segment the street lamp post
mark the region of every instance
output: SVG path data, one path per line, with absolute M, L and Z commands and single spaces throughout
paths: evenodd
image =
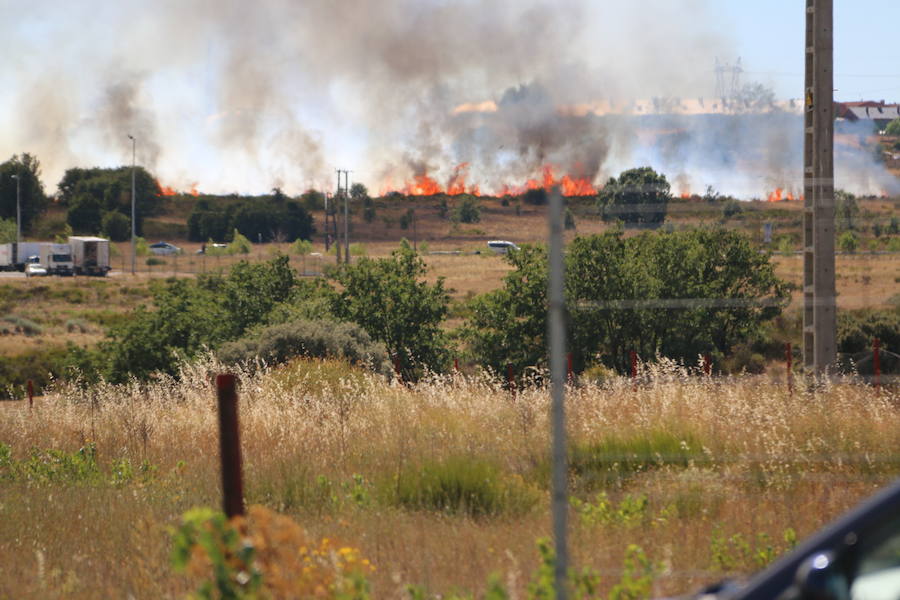
M 131 265 L 131 273 L 135 276 L 136 268 L 136 204 L 135 165 L 135 149 L 136 141 L 133 135 L 127 134 L 132 141 L 132 181 L 131 204 L 131 252 L 132 256 Z
M 16 239 L 17 243 L 21 243 L 21 213 L 20 190 L 21 175 L 16 174 L 11 176 L 16 180 L 16 210 L 17 232 Z

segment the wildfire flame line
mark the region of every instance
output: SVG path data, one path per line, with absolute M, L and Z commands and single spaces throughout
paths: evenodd
M 482 193 L 479 184 L 467 185 L 469 162 L 464 162 L 455 167 L 445 186 L 443 186 L 426 172 L 415 176 L 400 187 L 395 187 L 390 179 L 384 181 L 380 189 L 382 196 L 395 191 L 408 195 L 418 195 L 422 196 L 440 194 L 454 195 L 467 194 L 480 197 Z M 559 185 L 564 196 L 587 196 L 596 194 L 597 190 L 587 178 L 566 174 L 557 179 L 554 165 L 543 165 L 540 179 L 532 178 L 520 185 L 503 184 L 496 192 L 496 196 L 513 195 L 520 195 L 532 189 L 548 189 L 555 185 Z

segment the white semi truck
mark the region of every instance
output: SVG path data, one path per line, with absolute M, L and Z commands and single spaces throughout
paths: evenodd
M 109 240 L 97 237 L 77 236 L 70 236 L 68 240 L 71 247 L 75 274 L 80 275 L 90 275 L 105 276 L 110 270 Z
M 39 258 L 40 256 L 40 264 L 46 268 L 48 275 L 55 275 L 70 276 L 74 274 L 74 264 L 71 244 L 49 243 L 46 242 L 41 244 Z

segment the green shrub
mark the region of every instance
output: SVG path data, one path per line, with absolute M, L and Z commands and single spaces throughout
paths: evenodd
M 101 228 L 105 235 L 111 240 L 117 242 L 125 241 L 130 239 L 131 231 L 131 223 L 130 218 L 115 209 L 114 211 L 105 212 L 101 220 Z
M 849 253 L 855 253 L 861 243 L 855 232 L 849 230 L 843 232 L 838 239 L 838 246 L 841 251 Z
M 330 357 L 345 359 L 352 364 L 368 366 L 377 372 L 387 374 L 391 372 L 391 363 L 383 345 L 372 341 L 369 335 L 360 326 L 350 323 L 340 323 L 324 320 L 301 320 L 262 328 L 241 339 L 224 344 L 218 353 L 219 358 L 227 364 L 251 363 L 259 358 L 269 364 L 283 363 L 295 357 L 325 358 Z
M 65 324 L 66 331 L 70 333 L 85 333 L 89 331 L 89 326 L 83 319 L 77 318 L 72 319 L 68 319 Z
M 35 322 L 23 317 L 21 317 L 14 315 L 10 315 L 3 318 L 3 321 L 9 325 L 9 333 L 19 333 L 30 337 L 43 333 L 43 328 Z
M 23 398 L 25 386 L 28 379 L 33 382 L 36 394 L 40 394 L 42 389 L 54 379 L 59 377 L 65 373 L 68 362 L 68 351 L 66 347 L 57 347 L 33 349 L 19 354 L 4 357 L 0 364 L 0 397 L 9 398 Z
M 310 254 L 312 250 L 312 243 L 308 240 L 301 239 L 297 239 L 291 244 L 290 249 L 290 253 L 295 255 L 302 256 Z
M 139 236 L 135 238 L 135 254 L 138 256 L 146 256 L 150 254 L 149 246 L 145 238 Z
M 228 254 L 249 254 L 252 250 L 252 244 L 247 237 L 244 236 L 235 228 L 232 241 L 229 244 L 227 250 Z
M 155 256 L 151 256 L 146 259 L 146 266 L 154 266 L 165 265 L 166 263 L 165 259 Z
M 522 479 L 504 475 L 494 464 L 471 457 L 457 456 L 440 461 L 427 462 L 417 469 L 402 471 L 396 482 L 391 482 L 389 494 L 394 494 L 394 501 L 401 507 L 422 510 L 431 510 L 455 514 L 463 514 L 473 517 L 488 516 L 509 513 L 515 514 L 526 511 L 537 503 L 539 495 L 536 490 L 526 485 Z
M 455 221 L 468 224 L 480 222 L 481 218 L 481 208 L 477 200 L 473 197 L 467 196 L 460 202 L 455 211 L 454 216 Z
M 703 461 L 702 443 L 690 433 L 678 434 L 662 430 L 653 430 L 645 433 L 628 436 L 619 436 L 611 435 L 597 442 L 573 445 L 570 451 L 570 468 L 579 479 L 579 486 L 589 490 L 621 484 L 624 480 L 640 472 L 667 466 L 687 467 L 690 463 Z

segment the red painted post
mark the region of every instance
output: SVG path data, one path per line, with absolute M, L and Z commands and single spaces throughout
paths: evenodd
M 236 381 L 234 374 L 221 374 L 216 377 L 216 382 L 219 410 L 220 440 L 220 452 L 222 471 L 223 505 L 225 514 L 229 518 L 244 514 L 241 456 L 237 402 Z
M 570 351 L 567 355 L 567 382 L 571 384 L 574 382 L 573 361 L 573 357 Z
M 516 391 L 516 386 L 513 374 L 513 369 L 511 364 L 507 364 L 507 379 L 508 387 L 511 392 L 515 397 Z
M 635 351 L 631 350 L 629 354 L 630 356 L 630 374 L 632 379 L 635 380 L 637 376 L 637 355 Z
M 27 380 L 27 391 L 29 408 L 30 410 L 33 408 L 33 404 L 34 388 L 32 380 Z
M 787 370 L 786 380 L 788 389 L 789 395 L 792 395 L 792 351 L 792 346 L 790 342 L 785 344 L 785 354 Z
M 402 376 L 400 360 L 399 355 L 393 355 L 393 362 L 396 376 L 398 381 L 402 382 L 403 380 Z
M 876 390 L 880 389 L 880 377 L 881 373 L 880 354 L 880 340 L 876 337 L 873 342 L 873 359 L 874 381 L 874 386 Z
M 709 354 L 705 354 L 703 358 L 703 369 L 704 373 L 708 378 L 711 374 L 711 369 L 712 367 L 711 362 L 711 358 Z

